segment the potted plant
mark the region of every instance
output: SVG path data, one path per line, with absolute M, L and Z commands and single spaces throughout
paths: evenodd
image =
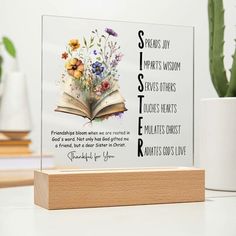
M 3 61 L 4 63 L 3 55 L 1 53 L 2 46 L 11 57 L 16 58 L 16 50 L 14 45 L 12 41 L 7 37 L 2 37 L 1 41 L 0 42 L 0 98 L 1 98 L 3 87 L 2 83 L 3 69 Z
M 206 188 L 220 190 L 236 191 L 236 146 L 235 142 L 236 138 L 236 51 L 234 52 L 232 66 L 230 70 L 230 78 L 227 78 L 227 76 L 224 64 L 224 56 L 223 52 L 224 48 L 224 31 L 225 27 L 224 22 L 224 13 L 223 0 L 208 0 L 209 37 L 209 63 L 211 79 L 219 98 L 202 99 L 201 133 L 200 144 L 200 162 L 206 171 Z

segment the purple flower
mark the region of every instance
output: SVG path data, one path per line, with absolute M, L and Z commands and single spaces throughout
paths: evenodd
M 118 61 L 116 60 L 112 60 L 111 65 L 112 67 L 116 67 L 118 65 Z
M 123 114 L 123 112 L 118 112 L 120 113 L 116 113 L 115 116 L 121 118 L 122 118 Z
M 94 55 L 97 55 L 97 51 L 95 49 L 93 52 Z
M 97 61 L 96 62 L 92 64 L 92 72 L 98 76 L 100 76 L 104 69 L 104 67 L 102 67 L 102 63 L 101 63 Z
M 118 62 L 120 62 L 123 56 L 124 55 L 120 53 L 116 55 L 115 56 L 115 60 Z
M 114 30 L 110 28 L 106 28 L 105 31 L 107 33 L 110 35 L 114 36 L 115 37 L 119 36 L 118 35 Z

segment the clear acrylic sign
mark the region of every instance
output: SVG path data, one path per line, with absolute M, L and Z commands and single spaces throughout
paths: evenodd
M 193 27 L 124 22 L 49 16 L 43 16 L 42 21 L 42 153 L 53 153 L 57 166 L 72 166 L 82 168 L 124 168 L 174 166 L 191 166 L 193 162 L 193 33 Z

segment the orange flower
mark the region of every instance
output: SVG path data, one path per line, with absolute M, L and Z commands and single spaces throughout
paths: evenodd
M 71 39 L 68 44 L 71 48 L 72 50 L 73 51 L 74 51 L 80 47 L 80 44 L 78 40 L 76 39 Z
M 68 58 L 68 54 L 69 53 L 66 52 L 62 53 L 61 58 L 63 59 L 67 59 Z
M 76 58 L 73 58 L 71 59 L 67 62 L 65 66 L 69 75 L 70 75 L 76 79 L 80 79 L 83 74 L 84 70 L 84 65 L 81 60 L 80 60 Z

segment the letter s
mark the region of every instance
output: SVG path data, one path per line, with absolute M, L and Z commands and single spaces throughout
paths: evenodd
M 144 37 L 144 31 L 142 30 L 141 29 L 138 33 L 138 34 L 140 41 L 138 45 L 138 46 L 141 50 L 144 46 L 144 42 L 142 38 L 143 35 Z

